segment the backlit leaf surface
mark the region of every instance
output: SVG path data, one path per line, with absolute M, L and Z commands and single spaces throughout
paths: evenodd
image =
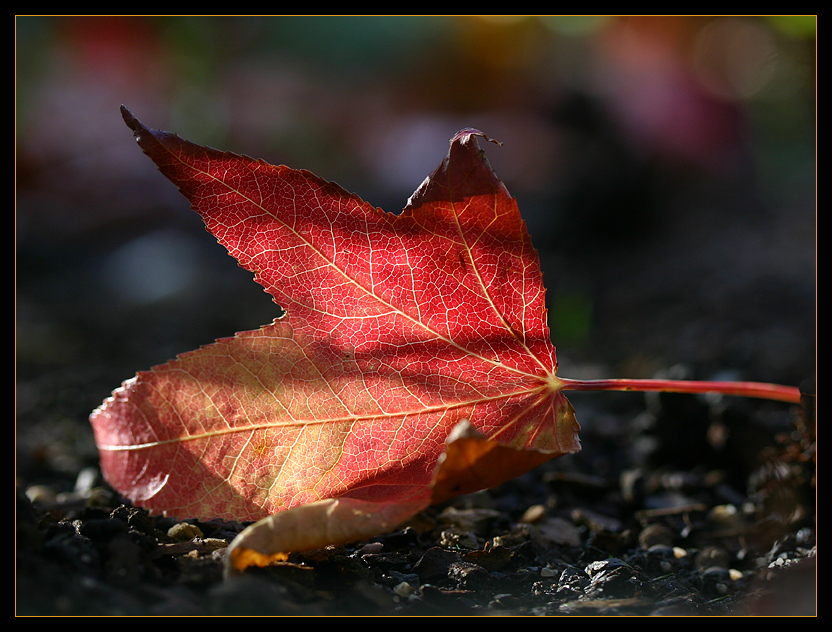
M 218 341 L 139 374 L 122 385 L 91 417 L 104 474 L 113 487 L 142 507 L 174 516 L 255 520 L 314 503 L 326 513 L 339 505 L 377 508 L 364 513 L 381 516 L 368 530 L 399 521 L 431 502 L 433 486 L 451 431 L 461 422 L 499 445 L 545 453 L 529 461 L 528 469 L 547 458 L 580 450 L 572 407 L 561 392 L 554 345 L 550 341 L 539 262 L 515 202 L 485 160 L 477 139 L 484 136 L 478 130 L 462 130 L 452 139 L 447 157 L 416 191 L 401 214 L 385 212 L 313 174 L 190 143 L 173 134 L 146 128 L 125 109 L 123 113 L 141 148 L 190 201 L 210 231 L 274 298 L 285 313 L 271 324 Z M 514 466 L 503 475 L 494 467 L 485 487 L 518 475 Z

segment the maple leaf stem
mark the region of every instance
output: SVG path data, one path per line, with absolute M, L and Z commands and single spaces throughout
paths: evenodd
M 723 381 L 695 381 L 660 379 L 617 379 L 577 380 L 560 378 L 563 390 L 595 391 L 623 391 L 691 393 L 698 394 L 712 392 L 728 395 L 750 397 L 774 400 L 789 403 L 800 403 L 800 392 L 797 387 L 793 387 L 767 383 Z

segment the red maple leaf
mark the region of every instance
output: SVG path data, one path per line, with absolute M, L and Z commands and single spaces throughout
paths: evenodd
M 139 374 L 113 393 L 91 416 L 104 475 L 114 488 L 143 507 L 177 516 L 269 521 L 268 534 L 294 532 L 294 538 L 260 548 L 264 553 L 351 539 L 392 526 L 435 500 L 511 478 L 549 458 L 579 450 L 578 426 L 563 388 L 633 388 L 629 381 L 579 382 L 558 378 L 555 348 L 550 340 L 540 264 L 515 202 L 486 161 L 477 140 L 485 135 L 470 128 L 457 133 L 443 162 L 418 188 L 401 214 L 385 212 L 313 174 L 193 144 L 167 132 L 148 129 L 123 108 L 123 115 L 142 149 L 189 200 L 221 244 L 264 286 L 285 313 L 269 325 L 218 341 Z M 447 450 L 453 430 L 463 433 L 457 451 Z M 468 481 L 478 462 L 490 464 Z M 645 385 L 666 390 L 667 383 Z
M 448 157 L 418 189 L 402 214 L 387 213 L 312 174 L 192 144 L 168 133 L 146 129 L 125 110 L 125 117 L 142 148 L 202 215 L 209 230 L 270 294 L 286 313 L 268 326 L 221 340 L 134 377 L 92 416 L 105 474 L 114 487 L 149 508 L 183 516 L 213 516 L 250 520 L 323 498 L 342 497 L 395 501 L 429 496 L 431 478 L 449 432 L 461 420 L 467 420 L 481 433 L 506 445 L 561 454 L 580 449 L 572 409 L 560 391 L 554 345 L 550 341 L 539 261 L 514 201 L 483 158 L 475 130 L 462 130 L 453 139 Z

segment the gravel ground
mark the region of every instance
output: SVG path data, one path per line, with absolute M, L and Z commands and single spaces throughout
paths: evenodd
M 82 470 L 72 491 L 60 493 L 48 485 L 31 486 L 17 495 L 17 615 L 771 615 L 811 615 L 815 613 L 814 427 L 802 409 L 741 400 L 712 402 L 684 396 L 656 396 L 627 424 L 629 411 L 641 399 L 613 396 L 605 404 L 606 416 L 584 428 L 584 452 L 551 462 L 499 488 L 459 498 L 428 511 L 398 531 L 368 541 L 294 556 L 289 562 L 223 580 L 222 559 L 227 546 L 244 524 L 186 521 L 152 516 L 123 502 L 99 480 L 95 466 Z M 682 416 L 690 426 L 707 429 L 708 440 L 689 444 L 690 468 L 662 462 L 663 449 L 676 449 L 662 438 L 661 426 Z M 746 432 L 744 441 L 719 442 L 729 431 L 734 437 Z

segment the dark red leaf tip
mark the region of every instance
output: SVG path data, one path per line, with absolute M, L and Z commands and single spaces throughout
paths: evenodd
M 457 142 L 466 143 L 471 136 L 479 136 L 488 142 L 492 142 L 498 145 L 502 145 L 502 143 L 496 140 L 490 138 L 483 132 L 477 129 L 468 127 L 470 128 L 464 128 L 458 131 L 451 140 L 451 143 Z

